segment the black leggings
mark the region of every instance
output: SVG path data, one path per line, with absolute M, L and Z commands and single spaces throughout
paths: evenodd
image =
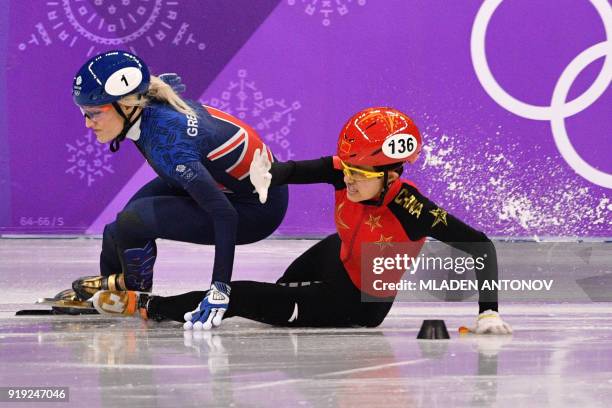
M 392 305 L 393 299 L 388 298 L 383 301 L 370 302 L 362 301 L 362 293 L 354 286 L 340 259 L 340 239 L 336 233 L 317 243 L 294 261 L 276 284 L 251 281 L 231 281 L 231 298 L 225 318 L 237 316 L 277 326 L 296 327 L 352 327 L 357 326 L 376 327 L 383 321 Z M 148 311 L 151 317 L 168 318 L 182 323 L 185 312 L 194 310 L 202 300 L 207 292 L 199 291 L 168 297 L 155 296 L 150 300 Z

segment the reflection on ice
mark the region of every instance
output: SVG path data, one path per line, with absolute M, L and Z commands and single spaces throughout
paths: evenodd
M 279 329 L 237 318 L 227 320 L 220 330 L 209 332 L 184 332 L 180 323 L 143 321 L 136 318 L 115 319 L 99 316 L 14 318 L 13 313 L 38 297 L 48 296 L 64 288 L 75 277 L 94 273 L 97 241 L 73 240 L 70 245 L 72 257 L 67 261 L 58 255 L 67 251 L 66 243 L 51 241 L 38 249 L 50 261 L 45 265 L 14 255 L 26 243 L 15 240 L 0 248 L 0 285 L 3 294 L 0 309 L 0 383 L 4 386 L 70 386 L 70 406 L 196 406 L 200 407 L 263 406 L 380 406 L 387 407 L 426 406 L 431 407 L 478 406 L 603 406 L 612 399 L 612 310 L 608 303 L 544 304 L 522 303 L 500 305 L 504 317 L 514 326 L 514 336 L 459 336 L 457 327 L 472 324 L 478 307 L 472 303 L 397 303 L 381 327 L 373 329 Z M 189 245 L 166 246 L 156 273 L 156 293 L 169 294 L 195 289 L 210 279 L 202 273 L 211 259 L 207 248 L 194 252 Z M 238 249 L 237 276 L 273 281 L 294 257 L 313 243 L 306 241 L 270 241 Z M 441 341 L 417 341 L 416 335 L 423 319 L 444 319 L 452 339 Z

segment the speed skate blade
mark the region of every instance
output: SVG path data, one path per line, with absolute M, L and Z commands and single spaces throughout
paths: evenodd
M 52 308 L 50 315 L 71 315 L 94 314 L 98 314 L 91 301 L 83 300 L 79 299 L 74 296 L 67 296 L 63 298 L 60 296 L 65 292 L 62 292 L 53 298 L 41 298 L 35 303 L 39 304 L 50 305 Z
M 54 310 L 50 309 L 28 309 L 24 310 L 20 310 L 15 313 L 16 316 L 27 316 L 46 315 L 52 315 L 56 314 Z
M 20 310 L 15 313 L 15 316 L 62 316 L 70 315 L 74 316 L 79 315 L 87 315 L 100 314 L 94 309 L 72 308 L 61 308 L 55 307 L 51 309 L 30 309 Z
M 71 300 L 67 299 L 47 298 L 39 298 L 36 302 L 36 304 L 42 304 L 49 305 L 53 307 L 63 308 L 82 309 L 94 309 L 92 302 L 84 300 Z

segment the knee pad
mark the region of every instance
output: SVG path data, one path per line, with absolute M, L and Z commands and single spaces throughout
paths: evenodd
M 154 241 L 148 241 L 144 247 L 140 248 L 133 248 L 127 249 L 122 252 L 121 256 L 125 285 L 128 290 L 145 291 L 150 291 L 152 287 L 153 277 L 153 268 L 156 258 L 156 246 Z
M 143 247 L 148 240 L 152 238 L 148 232 L 148 228 L 147 228 L 138 212 L 130 209 L 125 209 L 118 214 L 115 224 L 116 226 L 113 232 L 118 246 L 122 248 L 128 248 Z

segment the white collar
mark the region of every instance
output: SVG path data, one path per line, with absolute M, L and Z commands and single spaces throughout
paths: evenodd
M 140 126 L 141 121 L 141 117 L 131 126 L 126 135 L 126 138 L 130 139 L 134 141 L 138 141 L 139 140 L 141 131 Z

